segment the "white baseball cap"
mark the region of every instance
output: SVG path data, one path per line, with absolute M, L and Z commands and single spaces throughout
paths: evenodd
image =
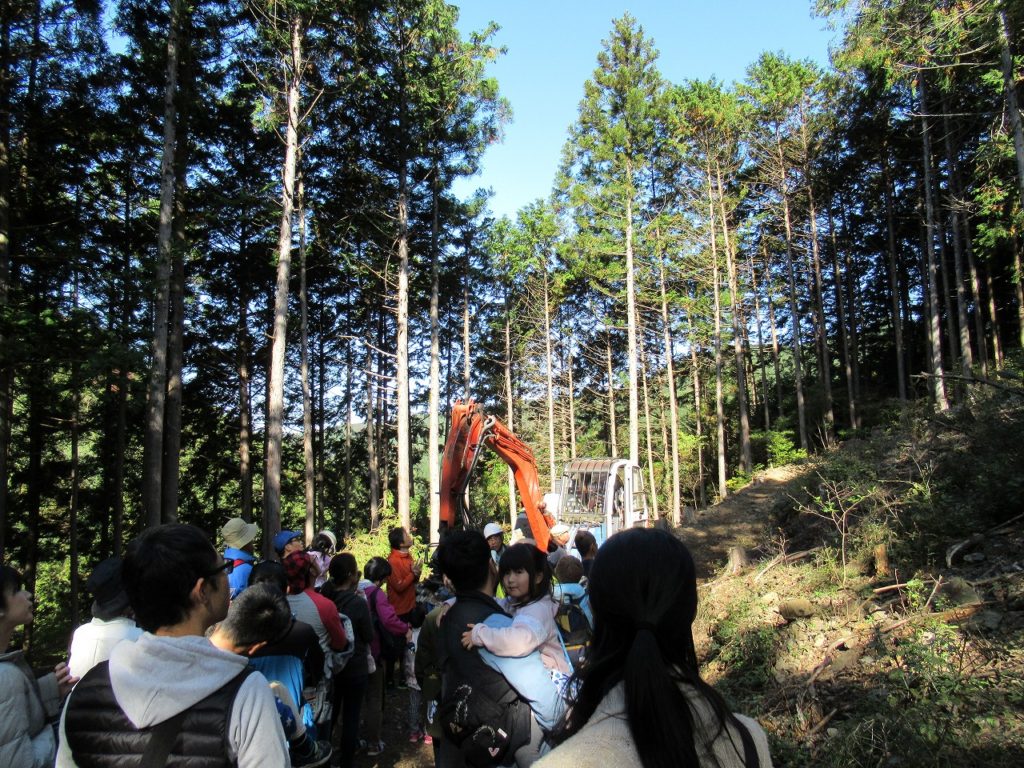
M 483 530 L 483 534 L 485 538 L 489 538 L 495 535 L 503 535 L 503 529 L 496 523 L 493 522 L 486 524 Z

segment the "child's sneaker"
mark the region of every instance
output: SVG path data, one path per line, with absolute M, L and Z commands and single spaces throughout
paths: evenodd
M 328 741 L 317 741 L 307 738 L 300 744 L 290 748 L 290 761 L 292 768 L 315 768 L 329 762 L 332 756 L 332 747 Z
M 366 754 L 371 757 L 375 756 L 379 756 L 384 750 L 384 741 L 379 741 L 374 744 L 370 744 Z
M 409 742 L 414 744 L 420 741 L 422 736 L 421 732 L 417 731 L 412 731 L 409 735 Z
M 425 733 L 423 737 L 423 743 L 428 746 L 432 746 L 433 742 L 432 736 L 428 733 Z

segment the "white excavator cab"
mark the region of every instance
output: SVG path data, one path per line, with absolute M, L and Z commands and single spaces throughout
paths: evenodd
M 576 459 L 565 465 L 560 485 L 557 519 L 571 527 L 573 540 L 577 530 L 589 530 L 595 537 L 599 545 L 610 536 L 624 529 L 637 526 L 646 527 L 649 519 L 647 501 L 640 467 L 626 459 L 603 458 L 599 459 Z

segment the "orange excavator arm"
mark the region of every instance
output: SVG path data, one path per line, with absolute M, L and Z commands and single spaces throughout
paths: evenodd
M 534 540 L 540 550 L 546 552 L 554 519 L 542 510 L 542 498 L 536 464 L 532 450 L 497 418 L 485 415 L 481 407 L 471 399 L 464 403 L 460 400 L 453 405 L 451 427 L 442 457 L 440 500 L 440 514 L 442 529 L 453 530 L 460 518 L 463 525 L 472 527 L 466 492 L 480 454 L 481 445 L 485 445 L 495 452 L 511 469 L 524 507 Z

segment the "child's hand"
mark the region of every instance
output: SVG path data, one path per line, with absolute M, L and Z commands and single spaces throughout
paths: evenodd
M 58 687 L 59 694 L 62 699 L 68 695 L 79 678 L 72 676 L 68 667 L 65 662 L 60 662 L 55 667 L 54 672 Z
M 463 647 L 467 650 L 472 650 L 474 646 L 472 639 L 472 630 L 475 624 L 467 624 L 467 630 L 462 635 L 461 640 Z

